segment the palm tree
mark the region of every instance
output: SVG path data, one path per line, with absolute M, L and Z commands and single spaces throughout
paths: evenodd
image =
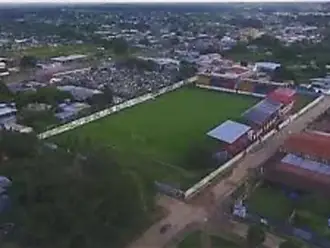
M 266 236 L 264 231 L 260 225 L 251 225 L 248 230 L 246 239 L 247 247 L 248 248 L 256 248 L 260 246 L 265 240 Z

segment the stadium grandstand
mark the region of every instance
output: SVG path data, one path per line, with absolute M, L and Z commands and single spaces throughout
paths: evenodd
M 275 127 L 275 126 L 279 120 L 279 112 L 283 104 L 279 103 L 273 102 L 267 99 L 264 99 L 254 106 L 243 113 L 242 117 L 247 123 L 247 124 L 251 126 L 254 131 L 253 139 L 256 139 L 267 132 L 271 129 Z
M 251 126 L 254 131 L 254 140 L 272 129 L 281 122 L 294 106 L 296 93 L 294 90 L 287 88 L 279 88 L 269 94 L 266 98 L 255 105 L 251 108 L 246 111 L 242 114 L 243 119 Z
M 330 137 L 322 134 L 309 132 L 303 132 L 303 133 L 291 135 L 284 143 L 279 152 L 277 157 L 281 159 L 277 159 L 265 166 L 265 178 L 269 181 L 292 187 L 296 189 L 311 192 L 316 192 L 328 194 L 330 193 L 330 155 L 327 150 L 330 146 Z
M 251 127 L 247 125 L 237 122 L 230 120 L 228 120 L 216 127 L 207 133 L 208 136 L 217 140 L 221 143 L 222 148 L 229 156 L 233 156 L 245 149 L 251 142 L 250 138 L 251 132 Z

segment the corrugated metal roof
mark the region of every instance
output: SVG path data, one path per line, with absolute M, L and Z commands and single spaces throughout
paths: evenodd
M 270 181 L 287 185 L 296 189 L 300 189 L 310 191 L 321 191 L 329 195 L 330 178 L 329 176 L 317 173 L 300 168 L 288 164 L 280 163 L 275 166 L 269 170 L 266 169 L 265 178 Z
M 13 114 L 17 112 L 17 109 L 12 107 L 7 107 L 8 106 L 4 107 L 1 107 L 0 110 L 0 115 L 1 117 L 4 116 L 11 114 Z
M 329 150 L 330 146 L 330 137 L 322 135 L 317 133 L 303 132 L 303 133 L 291 135 L 284 143 L 283 148 L 289 152 L 294 153 L 300 153 L 308 155 L 319 158 L 330 160 L 330 154 Z
M 223 123 L 215 128 L 208 132 L 207 135 L 211 137 L 227 143 L 230 144 L 234 143 L 236 140 L 246 133 L 252 128 L 248 126 L 247 125 L 236 122 L 229 120 L 228 120 Z
M 276 166 L 276 170 L 282 172 L 293 174 L 300 177 L 304 180 L 320 182 L 321 183 L 330 184 L 330 176 L 323 174 L 322 174 L 308 170 L 301 168 L 297 167 L 293 165 L 282 163 L 281 163 Z
M 243 113 L 243 117 L 247 120 L 252 122 L 258 125 L 263 125 L 266 120 L 272 115 L 278 111 L 281 108 L 282 104 L 269 101 L 270 100 L 265 99 Z
M 288 154 L 280 161 L 283 163 L 288 164 L 304 169 L 318 173 L 323 174 L 330 176 L 330 166 L 326 164 L 315 161 L 297 156 L 293 154 Z
M 273 101 L 285 104 L 289 104 L 290 103 L 294 100 L 294 95 L 295 97 L 296 92 L 294 89 L 288 88 L 284 88 L 280 87 L 282 88 L 278 88 L 270 93 L 267 97 L 267 98 L 272 100 Z

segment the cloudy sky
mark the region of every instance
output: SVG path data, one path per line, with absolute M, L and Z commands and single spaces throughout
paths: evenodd
M 106 3 L 104 2 L 111 3 L 128 3 L 126 2 L 137 3 L 145 2 L 152 3 L 165 3 L 163 2 L 172 3 L 170 2 L 176 3 L 181 2 L 179 3 L 189 2 L 187 3 L 196 2 L 204 2 L 206 1 L 186 0 L 141 0 L 131 0 L 127 1 L 123 0 L 94 0 L 96 1 L 90 0 L 52 0 L 48 1 L 42 0 L 0 0 L 0 3 L 44 3 L 48 2 L 53 3 L 80 3 L 78 2 L 84 3 L 101 2 Z M 229 0 L 225 1 L 223 0 L 208 0 L 205 2 L 260 2 L 262 1 L 254 0 Z M 265 0 L 261 2 L 286 2 L 288 1 L 282 0 Z M 319 1 L 315 0 L 310 0 L 310 2 L 318 2 L 322 1 L 323 2 L 328 0 L 321 1 L 323 0 Z M 293 2 L 303 2 L 305 1 L 295 0 L 290 1 Z

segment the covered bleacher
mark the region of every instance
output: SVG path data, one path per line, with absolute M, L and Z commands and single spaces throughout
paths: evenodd
M 249 145 L 250 141 L 248 137 L 248 133 L 251 129 L 251 127 L 247 125 L 233 121 L 229 120 L 225 121 L 225 122 L 208 132 L 207 135 L 221 142 L 225 145 L 225 149 L 229 154 L 234 155 L 243 150 Z
M 254 106 L 243 113 L 243 118 L 248 121 L 248 122 L 259 126 L 263 126 L 272 116 L 276 115 L 281 108 L 282 104 L 270 101 L 268 99 L 264 99 Z

